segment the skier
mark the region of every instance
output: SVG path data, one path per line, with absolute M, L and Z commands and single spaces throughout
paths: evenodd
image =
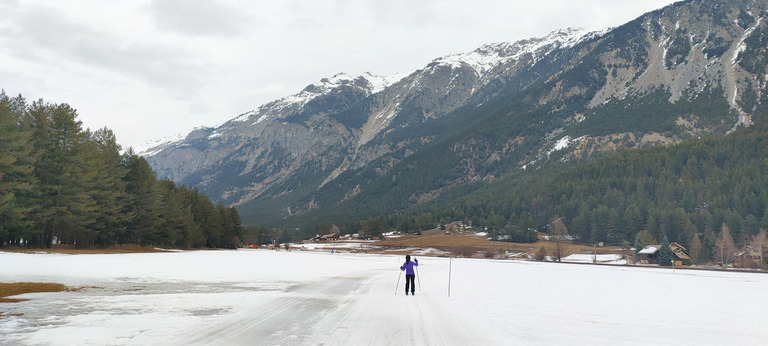
M 411 263 L 410 255 L 406 255 L 405 259 L 405 263 L 400 267 L 401 271 L 406 271 L 405 292 L 407 296 L 410 288 L 411 295 L 415 295 L 415 285 L 414 281 L 415 279 L 414 266 L 418 266 L 418 262 L 416 258 Z

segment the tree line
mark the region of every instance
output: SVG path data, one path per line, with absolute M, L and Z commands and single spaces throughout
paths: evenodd
M 55 244 L 64 244 L 80 248 L 89 248 L 128 244 L 184 248 L 219 247 L 234 247 L 240 243 L 242 224 L 236 208 L 213 203 L 208 196 L 194 188 L 179 186 L 168 180 L 159 180 L 146 161 L 129 150 L 122 154 L 113 132 L 106 128 L 93 131 L 83 129 L 76 110 L 66 104 L 53 104 L 40 100 L 29 103 L 21 96 L 9 97 L 3 90 L 0 94 L 0 246 L 23 246 L 47 248 Z

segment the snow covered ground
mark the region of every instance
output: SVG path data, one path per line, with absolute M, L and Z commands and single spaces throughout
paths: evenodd
M 420 262 L 416 296 L 403 295 L 404 275 L 399 278 L 402 256 L 301 251 L 241 250 L 130 254 L 82 255 L 0 253 L 0 282 L 56 282 L 83 289 L 75 292 L 40 293 L 21 295 L 31 301 L 0 304 L 0 345 L 80 345 L 239 344 L 258 345 L 295 344 L 352 345 L 364 344 L 459 345 L 521 344 L 542 345 L 631 345 L 640 344 L 749 345 L 765 344 L 768 339 L 768 298 L 768 275 L 616 266 L 602 266 L 474 259 L 455 259 L 417 256 Z
M 594 255 L 588 254 L 573 254 L 562 258 L 561 261 L 563 262 L 576 263 L 587 263 L 610 264 L 626 264 L 626 260 L 621 258 L 621 256 L 617 254 L 598 254 Z

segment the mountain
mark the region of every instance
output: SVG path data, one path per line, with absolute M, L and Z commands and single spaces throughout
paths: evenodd
M 214 198 L 239 208 L 245 224 L 271 226 L 296 227 L 354 220 L 404 212 L 449 196 L 461 196 L 503 177 L 592 160 L 629 149 L 670 144 L 707 134 L 724 134 L 764 119 L 768 100 L 765 92 L 768 75 L 768 24 L 765 19 L 768 0 L 683 1 L 646 14 L 620 27 L 596 33 L 564 28 L 545 37 L 514 42 L 485 45 L 472 52 L 441 57 L 409 75 L 385 78 L 366 74 L 354 77 L 342 74 L 311 84 L 296 94 L 266 104 L 214 128 L 198 128 L 182 138 L 152 146 L 141 152 L 159 175 L 201 189 Z

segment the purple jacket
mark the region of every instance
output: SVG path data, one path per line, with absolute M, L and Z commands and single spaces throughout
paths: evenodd
M 414 266 L 418 266 L 418 261 L 416 260 L 412 261 L 405 262 L 400 268 L 402 270 L 400 271 L 405 270 L 406 272 L 406 274 L 415 274 L 414 271 Z

